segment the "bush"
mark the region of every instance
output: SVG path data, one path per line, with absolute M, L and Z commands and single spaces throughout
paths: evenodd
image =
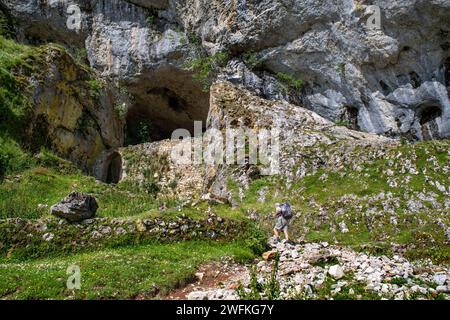
M 18 144 L 12 140 L 8 138 L 4 138 L 0 137 L 0 180 L 4 178 L 7 175 L 13 174 L 27 169 L 33 166 L 33 161 L 31 157 L 26 153 L 22 150 Z
M 90 94 L 93 98 L 97 99 L 100 97 L 101 91 L 103 87 L 102 83 L 97 79 L 93 79 L 86 81 L 89 87 L 89 90 Z
M 23 92 L 20 82 L 12 70 L 16 68 L 20 65 L 26 66 L 25 60 L 31 53 L 31 47 L 19 45 L 12 41 L 0 36 L 0 83 L 2 84 L 0 87 L 0 131 L 19 137 L 23 136 L 23 127 L 29 115 L 31 108 L 28 99 L 20 92 Z
M 185 65 L 186 70 L 194 72 L 193 77 L 194 80 L 200 83 L 205 91 L 209 90 L 210 85 L 212 80 L 217 73 L 220 68 L 225 66 L 229 59 L 228 53 L 224 52 L 219 52 L 211 56 L 202 57 L 189 60 Z
M 202 41 L 201 37 L 194 33 L 189 33 L 188 36 L 189 43 L 197 47 L 201 47 L 202 45 Z
M 151 135 L 153 131 L 153 125 L 151 121 L 152 120 L 141 120 L 137 125 L 135 133 L 135 144 L 143 143 L 148 142 L 151 140 Z
M 245 245 L 252 250 L 255 254 L 260 255 L 267 250 L 267 238 L 266 234 L 257 224 L 253 222 L 249 222 L 249 224 L 247 234 L 245 238 Z
M 158 18 L 159 13 L 158 12 L 156 9 L 148 9 L 146 17 L 146 21 L 149 26 L 152 27 L 157 24 L 156 23 Z
M 3 36 L 7 38 L 12 38 L 14 35 L 14 26 L 13 28 L 14 23 L 11 17 L 7 15 L 7 13 L 3 11 L 1 7 L 0 8 L 0 36 Z
M 267 300 L 275 300 L 280 298 L 280 285 L 277 277 L 279 266 L 280 255 L 277 254 L 274 261 L 272 268 L 270 277 L 261 281 L 258 281 L 258 276 L 256 266 L 253 266 L 250 272 L 250 286 L 248 291 L 245 290 L 241 283 L 236 292 L 240 299 L 245 300 L 262 300 L 263 298 Z
M 346 68 L 346 64 L 344 63 L 340 63 L 335 66 L 336 71 L 342 76 L 340 77 L 345 77 Z
M 288 92 L 293 91 L 298 93 L 298 92 L 302 90 L 304 84 L 303 80 L 295 78 L 295 77 L 289 74 L 279 72 L 279 73 L 276 74 L 276 76 L 281 88 L 288 93 Z
M 37 161 L 40 166 L 48 168 L 52 168 L 59 172 L 68 174 L 75 173 L 79 170 L 69 161 L 59 157 L 52 152 L 44 148 L 36 156 Z
M 246 52 L 243 54 L 243 58 L 244 62 L 248 68 L 252 70 L 256 68 L 261 65 L 264 61 L 263 59 L 259 58 L 258 58 L 257 54 L 251 51 L 250 52 Z
M 87 50 L 84 48 L 79 48 L 81 49 L 76 49 L 76 51 L 74 55 L 74 59 L 78 64 L 83 65 L 84 65 L 88 63 L 88 57 Z
M 146 178 L 148 179 L 144 181 L 143 186 L 144 189 L 148 194 L 156 197 L 159 191 L 160 191 L 160 187 L 158 185 L 156 181 L 153 177 Z

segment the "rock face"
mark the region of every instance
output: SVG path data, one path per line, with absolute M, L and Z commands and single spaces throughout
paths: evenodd
M 128 127 L 135 127 L 143 118 L 151 118 L 163 136 L 177 126 L 189 127 L 190 120 L 205 120 L 208 110 L 208 96 L 191 77 L 192 72 L 185 70 L 185 62 L 206 53 L 212 55 L 220 51 L 228 53 L 230 60 L 226 67 L 209 76 L 241 85 L 268 99 L 284 99 L 312 110 L 327 119 L 369 132 L 412 139 L 436 139 L 450 136 L 450 66 L 449 37 L 450 2 L 446 0 L 423 1 L 419 0 L 373 1 L 369 4 L 365 1 L 341 0 L 332 1 L 296 0 L 229 1 L 193 0 L 100 0 L 77 0 L 70 2 L 79 6 L 82 19 L 81 28 L 77 31 L 66 29 L 67 5 L 65 1 L 4 0 L 5 6 L 18 22 L 16 28 L 20 39 L 31 41 L 60 41 L 72 47 L 85 47 L 92 67 L 105 77 L 119 79 L 137 100 L 131 110 Z M 379 8 L 382 23 L 374 29 L 367 23 L 374 15 L 373 4 Z M 291 86 L 279 80 L 287 76 L 303 81 L 303 86 Z
M 97 80 L 86 70 L 82 66 L 78 65 L 68 53 L 55 47 L 45 48 L 45 59 L 40 66 L 39 73 L 31 76 L 30 85 L 33 89 L 30 97 L 33 107 L 33 119 L 31 119 L 28 136 L 42 140 L 59 154 L 71 160 L 76 163 L 87 172 L 91 171 L 94 161 L 103 150 L 120 146 L 123 142 L 123 124 L 114 110 L 116 94 L 110 86 Z M 98 83 L 99 88 L 92 87 Z
M 116 112 L 115 108 L 118 95 L 117 88 L 109 82 L 97 78 L 94 72 L 75 60 L 66 49 L 54 44 L 50 44 L 37 47 L 29 47 L 30 54 L 21 65 L 14 68 L 10 73 L 22 83 L 16 90 L 22 93 L 26 99 L 29 106 L 26 112 L 26 120 L 23 126 L 23 132 L 20 133 L 23 144 L 32 152 L 39 152 L 42 147 L 51 149 L 61 156 L 72 161 L 86 172 L 91 173 L 95 161 L 102 151 L 121 146 L 123 142 L 123 122 Z
M 396 144 L 391 137 L 403 137 L 413 140 L 446 138 L 450 136 L 450 70 L 449 35 L 450 3 L 446 1 L 397 0 L 389 3 L 374 1 L 381 11 L 381 29 L 368 28 L 367 20 L 373 16 L 372 8 L 363 1 L 339 0 L 329 3 L 321 1 L 283 1 L 265 0 L 254 2 L 239 0 L 229 2 L 204 0 L 140 1 L 110 0 L 73 0 L 82 12 L 80 29 L 74 32 L 62 24 L 69 18 L 65 1 L 48 2 L 4 0 L 4 8 L 18 22 L 15 28 L 18 39 L 34 43 L 54 41 L 65 43 L 74 54 L 84 49 L 90 65 L 106 84 L 97 99 L 79 99 L 90 89 L 83 85 L 76 96 L 55 88 L 68 88 L 71 78 L 82 78 L 82 70 L 72 74 L 65 71 L 73 69 L 53 63 L 48 69 L 49 82 L 39 86 L 35 94 L 39 106 L 32 124 L 41 123 L 49 128 L 50 143 L 59 153 L 78 163 L 102 181 L 115 183 L 122 179 L 133 179 L 146 183 L 155 192 L 171 194 L 182 185 L 188 198 L 197 198 L 201 193 L 214 201 L 234 203 L 225 187 L 231 174 L 245 187 L 252 178 L 260 176 L 266 168 L 247 164 L 232 167 L 195 165 L 174 167 L 170 164 L 153 167 L 153 159 L 167 158 L 172 144 L 166 141 L 176 128 L 183 128 L 194 134 L 194 120 L 202 121 L 202 130 L 244 126 L 250 129 L 267 129 L 277 126 L 281 131 L 280 174 L 287 178 L 287 185 L 295 177 L 307 175 L 306 160 L 316 158 L 315 146 L 339 146 L 347 151 L 358 147 Z M 122 120 L 114 113 L 120 97 L 109 89 L 111 83 L 118 84 L 127 101 Z M 215 60 L 217 53 L 225 53 L 228 60 L 219 65 Z M 139 161 L 126 160 L 127 151 L 138 154 Z M 151 169 L 144 177 L 143 166 Z M 125 145 L 137 145 L 130 148 L 119 149 Z
M 212 165 L 202 161 L 198 163 L 192 162 L 185 164 L 174 163 L 171 152 L 182 143 L 176 141 L 166 140 L 132 146 L 120 149 L 124 163 L 123 178 L 144 183 L 150 180 L 157 183 L 162 194 L 174 194 L 169 185 L 177 184 L 176 191 L 185 197 L 197 198 L 203 193 L 206 200 L 232 203 L 227 188 L 227 180 L 230 176 L 243 185 L 266 172 L 270 174 L 275 166 L 280 175 L 289 179 L 296 175 L 307 174 L 295 172 L 305 158 L 315 158 L 315 146 L 339 146 L 344 150 L 350 150 L 357 147 L 365 147 L 381 145 L 387 146 L 396 144 L 393 140 L 378 135 L 351 130 L 343 126 L 339 126 L 309 110 L 283 101 L 276 101 L 260 98 L 250 91 L 226 81 L 220 81 L 212 85 L 210 90 L 211 98 L 206 133 L 201 141 L 199 137 L 183 140 L 184 145 L 191 144 L 186 150 L 198 143 L 204 147 L 203 152 L 208 145 L 208 132 L 220 132 L 225 138 L 226 128 L 239 129 L 241 125 L 256 132 L 266 129 L 278 128 L 280 132 L 279 139 L 280 143 L 279 158 L 269 156 L 268 162 L 254 165 L 248 163 L 225 166 L 217 163 Z M 279 161 L 279 166 L 271 164 Z
M 98 205 L 95 197 L 77 192 L 72 192 L 65 198 L 60 202 L 52 206 L 50 210 L 52 214 L 60 218 L 66 219 L 70 222 L 80 222 L 84 220 L 94 218 L 98 209 Z

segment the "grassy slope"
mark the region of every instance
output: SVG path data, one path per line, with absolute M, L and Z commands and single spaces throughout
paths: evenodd
M 87 253 L 15 264 L 0 264 L 0 299 L 119 299 L 134 298 L 140 295 L 147 298 L 153 298 L 157 293 L 162 294 L 193 279 L 196 268 L 202 263 L 226 256 L 233 257 L 238 260 L 248 260 L 253 256 L 252 252 L 238 243 L 222 244 L 203 242 L 186 242 L 166 245 L 149 245 L 98 251 Z M 70 265 L 76 265 L 80 267 L 81 275 L 81 290 L 66 290 L 66 282 L 68 278 L 66 271 Z
M 350 166 L 338 171 L 319 169 L 317 173 L 294 182 L 290 188 L 285 188 L 285 182 L 272 178 L 265 178 L 253 182 L 239 210 L 243 212 L 255 211 L 260 214 L 261 219 L 269 230 L 273 222 L 268 216 L 273 210 L 275 202 L 289 201 L 297 212 L 290 232 L 295 238 L 302 237 L 309 241 L 326 241 L 348 245 L 358 249 L 364 249 L 376 253 L 390 254 L 392 243 L 408 246 L 407 255 L 411 258 L 430 258 L 439 263 L 450 263 L 450 249 L 449 242 L 445 235 L 445 230 L 436 223 L 440 219 L 450 228 L 450 217 L 445 207 L 450 198 L 431 184 L 437 181 L 448 189 L 450 185 L 450 178 L 448 174 L 450 159 L 450 140 L 443 140 L 404 145 L 390 150 L 384 157 L 361 163 L 359 172 Z M 409 200 L 419 200 L 425 207 L 413 213 L 408 207 Z M 263 186 L 270 186 L 263 203 L 258 201 L 259 192 Z M 440 208 L 434 208 L 431 202 L 420 199 L 421 195 L 433 197 Z M 419 174 L 410 174 L 407 169 L 409 160 L 417 170 Z M 349 233 L 341 233 L 338 226 L 344 221 L 349 229 Z M 394 173 L 390 178 L 386 173 L 390 169 Z M 382 193 L 386 194 L 384 198 L 376 198 Z M 398 222 L 395 226 L 392 222 L 392 217 Z M 393 179 L 397 185 L 389 185 Z M 436 158 L 435 162 L 431 161 L 432 157 Z
M 52 168 L 44 167 L 35 167 L 13 177 L 9 177 L 7 180 L 0 184 L 0 218 L 10 218 L 14 217 L 29 218 L 37 218 L 48 215 L 49 207 L 54 204 L 69 193 L 73 189 L 95 195 L 98 200 L 100 208 L 98 214 L 100 216 L 120 217 L 129 216 L 133 216 L 151 209 L 155 210 L 158 204 L 155 199 L 143 192 L 139 192 L 133 193 L 124 186 L 120 185 L 116 187 L 97 182 L 94 178 L 86 176 L 78 172 L 77 173 L 63 174 Z

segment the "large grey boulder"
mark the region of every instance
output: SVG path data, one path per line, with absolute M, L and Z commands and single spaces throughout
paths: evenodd
M 71 192 L 68 196 L 58 203 L 52 206 L 50 210 L 52 214 L 60 218 L 66 219 L 70 222 L 78 222 L 95 217 L 98 206 L 96 199 L 93 196 L 77 192 Z

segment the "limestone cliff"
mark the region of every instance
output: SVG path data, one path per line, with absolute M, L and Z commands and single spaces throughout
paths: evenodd
M 36 116 L 47 113 L 55 124 L 55 149 L 96 172 L 98 178 L 106 175 L 109 160 L 116 147 L 166 139 L 178 128 L 185 128 L 192 132 L 194 120 L 202 121 L 205 130 L 207 119 L 217 115 L 209 101 L 210 85 L 217 80 L 230 82 L 269 100 L 282 100 L 310 110 L 326 119 L 355 130 L 412 140 L 440 139 L 450 136 L 449 63 L 450 2 L 446 0 L 421 1 L 417 0 L 377 1 L 341 0 L 325 1 L 305 0 L 221 1 L 199 0 L 75 0 L 71 1 L 1 0 L 1 8 L 17 40 L 33 44 L 52 42 L 61 43 L 75 56 L 83 52 L 92 69 L 107 83 L 115 83 L 126 98 L 125 123 L 111 115 L 115 105 L 122 105 L 119 97 L 103 92 L 98 101 L 76 101 L 51 90 L 45 94 L 53 100 L 38 105 Z M 77 139 L 71 131 L 80 121 L 86 125 L 87 140 Z M 74 29 L 69 25 L 74 13 L 72 5 L 78 8 L 80 24 Z M 374 5 L 380 14 L 379 26 L 372 28 L 367 22 L 374 17 Z M 73 73 L 66 79 L 83 77 Z M 294 120 L 299 111 L 295 109 L 291 113 Z M 98 156 L 97 164 L 91 159 Z
M 116 0 L 38 1 L 2 0 L 3 5 L 17 22 L 16 27 L 20 39 L 33 42 L 52 41 L 62 42 L 71 47 L 83 47 L 87 49 L 91 66 L 107 78 L 116 78 L 123 82 L 135 98 L 135 106 L 130 110 L 129 127 L 133 126 L 144 117 L 150 117 L 163 137 L 178 126 L 188 127 L 191 119 L 204 120 L 208 112 L 208 95 L 204 93 L 200 85 L 191 79 L 192 72 L 186 71 L 185 61 L 206 54 L 213 55 L 218 52 L 226 52 L 230 62 L 214 74 L 208 74 L 212 81 L 218 77 L 246 87 L 267 98 L 285 99 L 314 111 L 326 118 L 364 131 L 414 139 L 444 138 L 450 135 L 449 66 L 449 37 L 450 4 L 449 0 L 416 1 L 374 1 L 339 0 L 327 1 L 305 0 L 221 1 L 199 0 L 134 1 Z M 81 31 L 71 31 L 66 26 L 68 4 L 77 4 L 81 11 Z M 369 28 L 366 21 L 372 17 L 373 5 L 378 6 L 381 16 L 379 29 Z M 279 75 L 286 75 L 302 81 L 302 86 L 283 85 Z

